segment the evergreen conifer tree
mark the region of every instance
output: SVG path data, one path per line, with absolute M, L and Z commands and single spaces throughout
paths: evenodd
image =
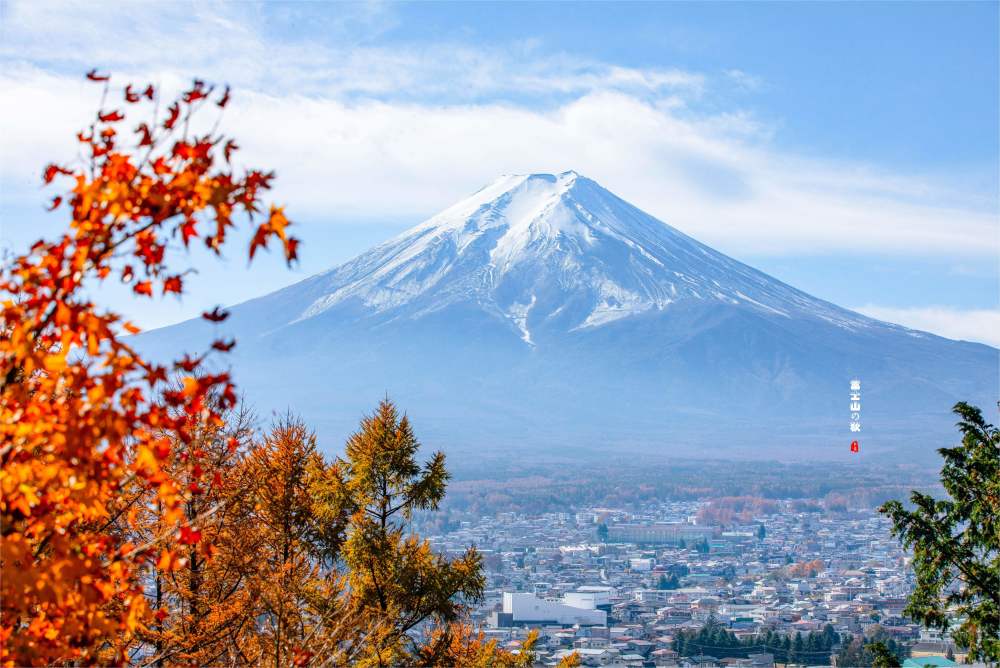
M 968 648 L 970 660 L 1000 661 L 1000 430 L 985 421 L 979 409 L 961 401 L 953 409 L 960 419 L 958 426 L 964 437 L 958 447 L 938 449 L 944 460 L 940 478 L 949 498 L 941 501 L 918 491 L 912 492 L 910 499 L 915 508 L 908 511 L 898 500 L 883 504 L 880 511 L 892 518 L 894 534 L 913 552 L 917 584 L 905 611 L 908 616 L 930 627 L 948 629 L 955 617 L 963 620 L 951 635 L 962 646 Z

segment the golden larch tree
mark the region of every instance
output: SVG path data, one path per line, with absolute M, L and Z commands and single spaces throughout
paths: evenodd
M 485 583 L 481 568 L 481 557 L 472 547 L 458 559 L 449 560 L 433 552 L 429 544 L 408 530 L 414 510 L 436 510 L 445 493 L 448 474 L 443 453 L 437 452 L 422 466 L 416 461 L 419 445 L 407 416 L 401 416 L 393 403 L 384 399 L 373 414 L 363 419 L 361 429 L 347 441 L 345 457 L 337 461 L 339 476 L 336 490 L 342 506 L 350 513 L 350 530 L 344 549 L 352 607 L 379 624 L 367 637 L 364 655 L 358 660 L 371 665 L 390 665 L 414 660 L 421 648 L 409 633 L 424 624 L 447 625 L 461 619 L 465 604 L 481 601 Z

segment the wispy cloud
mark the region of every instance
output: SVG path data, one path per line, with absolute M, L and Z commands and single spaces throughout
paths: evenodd
M 462 101 L 490 96 L 573 95 L 597 89 L 618 89 L 654 95 L 677 88 L 696 95 L 704 86 L 704 76 L 676 69 L 624 67 L 590 60 L 574 54 L 541 54 L 536 41 L 526 40 L 502 47 L 475 45 L 450 40 L 377 46 L 358 35 L 376 36 L 394 19 L 376 3 L 339 4 L 334 18 L 324 16 L 323 30 L 305 28 L 316 20 L 317 12 L 302 17 L 294 6 L 276 6 L 292 16 L 271 16 L 272 6 L 253 3 L 198 3 L 178 2 L 137 5 L 108 12 L 96 10 L 91 3 L 67 3 L 55 11 L 49 3 L 16 2 L 8 4 L 0 55 L 12 62 L 27 62 L 76 74 L 81 67 L 102 66 L 125 76 L 163 77 L 177 74 L 179 61 L 188 73 L 276 94 L 302 94 L 334 97 L 357 96 L 398 99 Z M 276 38 L 278 19 L 294 27 L 295 39 Z
M 873 305 L 866 305 L 852 309 L 871 317 L 903 325 L 911 328 L 930 332 L 950 339 L 974 341 L 1000 348 L 1000 310 L 976 309 L 964 310 L 941 306 L 902 308 Z
M 761 78 L 737 68 L 726 70 L 725 74 L 734 84 L 743 89 L 749 91 L 755 91 L 762 87 L 764 82 Z

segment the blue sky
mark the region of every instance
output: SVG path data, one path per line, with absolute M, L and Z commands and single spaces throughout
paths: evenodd
M 407 5 L 399 10 L 399 22 L 383 37 L 406 40 L 418 35 L 499 44 L 534 38 L 549 51 L 584 52 L 589 58 L 635 68 L 668 67 L 710 75 L 740 70 L 751 84 L 716 90 L 706 104 L 721 110 L 736 108 L 750 110 L 781 127 L 774 139 L 785 148 L 853 160 L 867 159 L 889 167 L 935 171 L 951 168 L 984 170 L 979 176 L 996 181 L 998 129 L 997 108 L 997 3 L 793 3 L 636 3 L 615 7 L 600 3 L 546 3 L 512 6 L 501 3 Z
M 502 173 L 577 170 L 690 235 L 814 294 L 886 319 L 952 336 L 1000 343 L 998 144 L 998 5 L 994 3 L 572 3 L 144 4 L 125 9 L 90 3 L 3 3 L 1 121 L 8 130 L 0 141 L 0 219 L 3 247 L 17 250 L 65 222 L 40 211 L 48 195 L 36 186 L 41 164 L 73 151 L 73 134 L 98 101 L 80 75 L 95 65 L 127 80 L 155 80 L 170 89 L 195 76 L 235 85 L 236 98 L 223 126 L 241 140 L 247 162 L 278 169 L 277 197 L 300 225 L 304 262 L 291 273 L 272 257 L 248 272 L 241 252 L 220 265 L 195 252 L 188 260 L 200 271 L 185 302 L 134 303 L 117 289 L 102 290 L 100 297 L 146 326 L 160 326 L 195 314 L 209 304 L 238 302 L 321 271 L 444 208 Z

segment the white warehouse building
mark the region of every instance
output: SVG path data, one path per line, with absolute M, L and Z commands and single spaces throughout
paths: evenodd
M 573 607 L 587 609 L 595 609 L 602 608 L 610 612 L 612 587 L 599 587 L 593 586 L 589 587 L 583 586 L 574 591 L 565 592 L 562 597 L 562 603 Z
M 603 610 L 585 608 L 540 598 L 531 593 L 514 593 L 504 592 L 502 619 L 510 625 L 533 625 L 548 624 L 592 626 L 606 626 L 607 613 Z M 593 604 L 593 598 L 589 597 L 588 603 Z M 569 601 L 576 602 L 572 597 Z

